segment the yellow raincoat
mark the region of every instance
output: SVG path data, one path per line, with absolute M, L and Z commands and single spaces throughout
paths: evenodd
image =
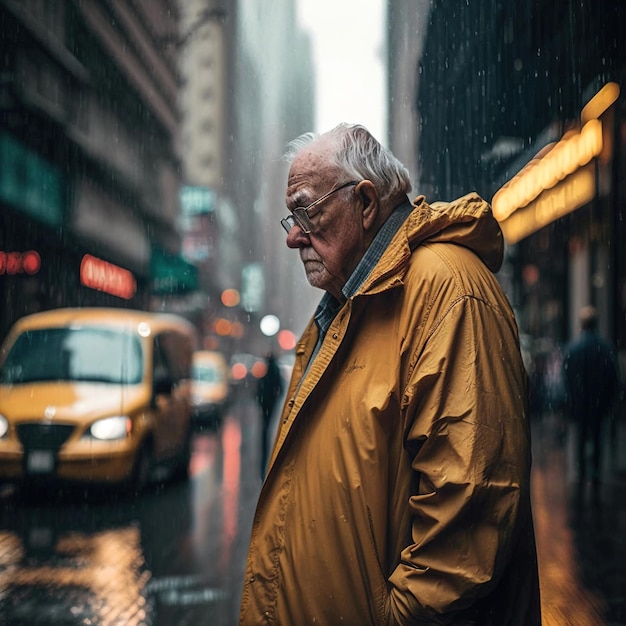
M 254 517 L 239 620 L 242 626 L 265 624 L 303 626 L 308 624 L 348 626 L 438 624 L 489 626 L 537 626 L 540 622 L 536 553 L 529 497 L 530 451 L 526 380 L 513 313 L 492 272 L 500 268 L 503 250 L 502 235 L 487 203 L 473 193 L 452 203 L 427 204 L 421 196 L 367 280 L 338 313 L 312 366 L 298 386 L 317 339 L 317 328 L 311 320 L 297 346 L 295 366 L 268 471 Z

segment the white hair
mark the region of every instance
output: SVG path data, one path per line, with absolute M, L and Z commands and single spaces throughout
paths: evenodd
M 408 194 L 411 190 L 410 176 L 407 168 L 362 125 L 342 123 L 322 135 L 311 132 L 304 133 L 290 142 L 283 158 L 291 164 L 298 152 L 322 136 L 330 138 L 334 147 L 334 165 L 350 179 L 370 181 L 374 184 L 382 203 L 401 193 Z

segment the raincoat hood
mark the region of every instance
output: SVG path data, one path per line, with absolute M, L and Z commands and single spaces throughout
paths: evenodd
M 387 249 L 382 259 L 363 287 L 364 291 L 376 286 L 384 276 L 406 268 L 413 249 L 425 242 L 434 243 L 450 243 L 463 246 L 473 251 L 493 273 L 500 269 L 503 260 L 504 242 L 500 227 L 493 215 L 490 205 L 476 193 L 471 193 L 451 202 L 441 202 L 427 203 L 424 196 L 417 196 L 413 202 L 414 209 Z

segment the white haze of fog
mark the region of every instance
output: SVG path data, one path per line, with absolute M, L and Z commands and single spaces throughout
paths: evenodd
M 340 122 L 359 123 L 367 127 L 380 142 L 386 145 L 386 77 L 384 55 L 385 10 L 383 0 L 297 0 L 299 22 L 311 34 L 316 72 L 316 131 L 323 132 L 330 129 Z

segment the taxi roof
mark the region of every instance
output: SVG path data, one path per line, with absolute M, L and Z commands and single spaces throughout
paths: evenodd
M 156 333 L 169 329 L 175 329 L 184 334 L 195 335 L 195 328 L 189 321 L 182 317 L 173 314 L 152 312 L 130 309 L 99 307 L 77 307 L 73 308 L 62 308 L 34 313 L 23 317 L 16 321 L 9 334 L 48 327 L 61 327 L 80 324 L 91 325 L 117 326 L 137 330 L 139 324 L 146 324 L 150 329 L 150 334 Z

